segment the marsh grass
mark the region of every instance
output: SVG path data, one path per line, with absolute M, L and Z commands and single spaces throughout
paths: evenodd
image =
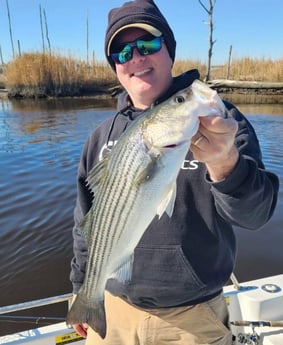
M 230 78 L 228 78 L 232 80 L 251 81 L 260 81 L 279 82 L 283 82 L 283 58 L 278 60 L 266 59 L 265 58 L 259 59 L 254 59 L 247 57 L 242 57 L 244 58 L 233 60 L 230 69 Z M 219 67 L 218 69 L 212 70 L 212 79 L 217 79 L 226 78 L 227 74 L 227 65 Z
M 76 58 L 72 55 L 63 55 L 59 53 L 45 54 L 38 52 L 33 53 L 24 53 L 5 66 L 4 73 L 5 86 L 9 89 L 9 96 L 30 97 L 49 97 L 72 96 L 92 95 L 106 92 L 118 84 L 116 76 L 106 62 L 101 62 L 94 59 L 88 64 L 83 60 Z M 252 59 L 248 57 L 233 60 L 231 65 L 229 79 L 239 80 L 266 81 L 272 81 L 274 82 L 283 80 L 283 59 L 276 60 L 266 59 Z M 190 69 L 197 68 L 200 72 L 202 80 L 206 72 L 206 64 L 198 60 L 176 60 L 173 69 L 173 74 L 177 75 Z M 222 79 L 227 77 L 227 65 L 221 66 L 213 66 L 211 73 L 211 79 Z
M 68 96 L 76 96 L 96 92 L 101 92 L 117 83 L 115 75 L 109 68 L 106 63 L 97 63 L 94 61 L 89 64 L 82 60 L 76 59 L 71 56 L 64 56 L 57 54 L 25 53 L 5 66 L 4 73 L 9 94 L 12 96 L 37 97 L 44 97 L 49 96 L 53 97 Z
M 248 57 L 244 57 L 240 59 L 236 59 L 231 63 L 230 68 L 229 79 L 233 80 L 248 81 L 258 81 L 281 82 L 283 81 L 283 58 L 278 60 L 266 59 L 252 59 Z M 205 75 L 206 71 L 206 65 L 198 60 L 194 61 L 186 60 L 177 60 L 174 65 L 173 71 L 176 75 L 182 72 L 192 68 L 198 68 L 201 75 L 201 79 L 203 79 Z M 212 66 L 211 75 L 211 79 L 227 79 L 227 65 L 221 65 L 217 66 Z

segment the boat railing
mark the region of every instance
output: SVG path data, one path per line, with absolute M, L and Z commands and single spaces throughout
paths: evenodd
M 71 293 L 67 293 L 62 295 L 45 298 L 26 302 L 0 307 L 0 315 L 29 309 L 37 307 L 40 307 L 53 304 L 64 302 L 68 302 L 70 306 L 71 300 L 73 295 Z

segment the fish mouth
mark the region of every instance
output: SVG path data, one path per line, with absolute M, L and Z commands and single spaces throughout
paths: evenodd
M 185 140 L 181 140 L 181 141 L 173 143 L 168 143 L 167 145 L 163 145 L 162 148 L 163 149 L 172 149 L 177 148 L 181 146 L 186 143 L 188 142 Z
M 164 146 L 162 147 L 166 149 L 174 148 L 180 145 L 176 144 L 169 144 Z
M 171 150 L 173 150 L 177 148 L 182 144 L 180 143 L 170 143 L 162 145 L 154 145 L 151 143 L 145 142 L 145 144 L 146 148 L 150 151 L 161 152 L 165 152 Z

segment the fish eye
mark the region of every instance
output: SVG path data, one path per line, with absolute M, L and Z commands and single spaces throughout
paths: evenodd
M 176 96 L 175 101 L 176 103 L 180 103 L 179 104 L 184 102 L 185 101 L 184 97 L 179 95 L 180 96 Z

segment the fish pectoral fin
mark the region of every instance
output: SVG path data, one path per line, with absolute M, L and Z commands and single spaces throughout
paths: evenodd
M 151 159 L 141 172 L 137 175 L 135 179 L 135 183 L 137 186 L 148 181 L 150 181 L 157 171 L 159 166 L 158 164 L 160 160 L 160 158 L 158 154 L 152 154 L 150 155 Z
M 109 278 L 112 278 L 117 280 L 122 283 L 129 282 L 131 279 L 132 274 L 133 262 L 134 255 L 132 254 L 128 260 L 114 272 L 113 273 Z
M 158 215 L 160 219 L 164 212 L 166 212 L 169 217 L 171 217 L 173 213 L 175 203 L 176 195 L 176 191 L 177 187 L 176 186 L 176 182 L 174 182 L 170 187 L 159 205 L 157 209 L 157 215 Z
M 66 322 L 69 325 L 86 323 L 94 330 L 104 339 L 106 335 L 106 317 L 104 303 L 104 298 L 98 300 L 92 301 L 88 300 L 83 294 L 78 293 L 78 294 L 67 315 Z

